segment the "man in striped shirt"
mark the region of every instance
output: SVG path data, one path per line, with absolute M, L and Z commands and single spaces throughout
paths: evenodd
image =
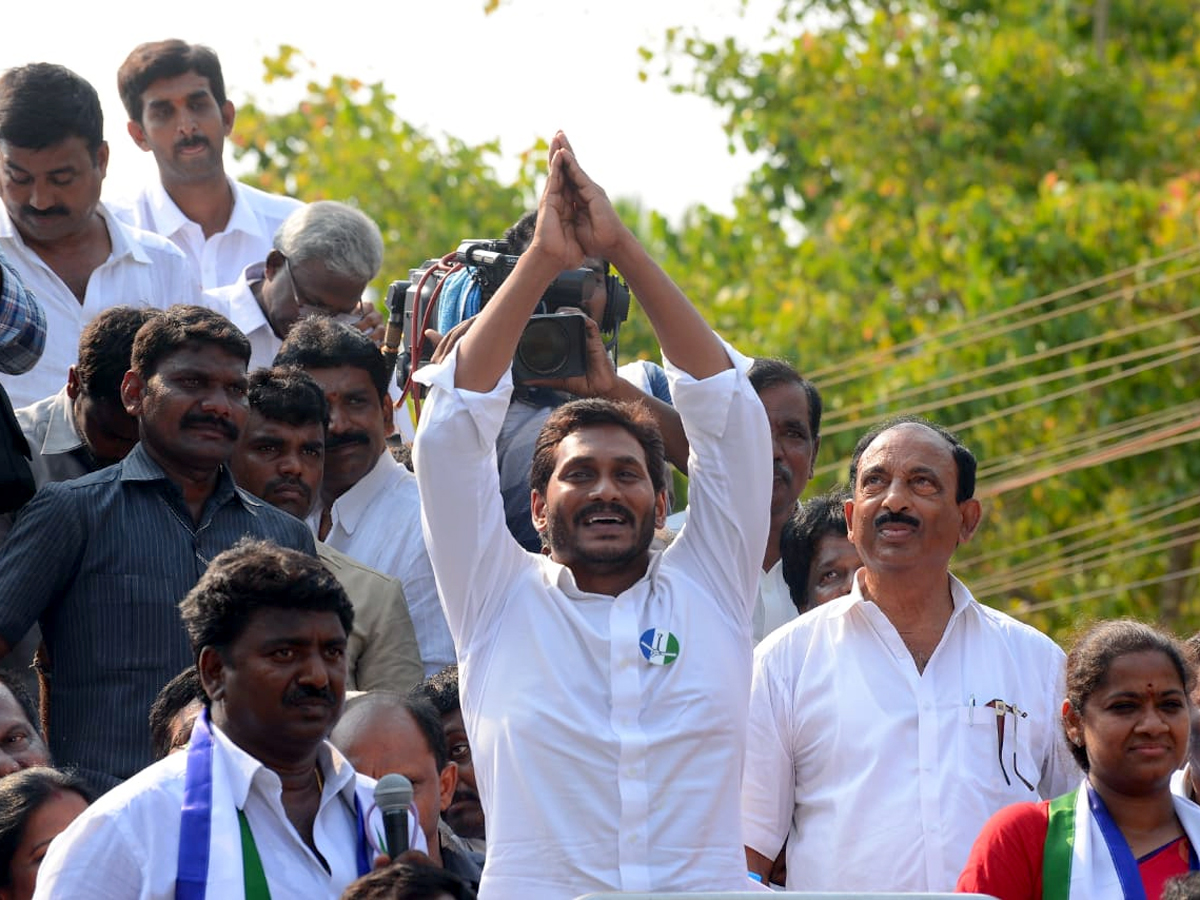
M 193 660 L 176 605 L 204 572 L 210 560 L 246 535 L 270 539 L 282 545 L 314 554 L 313 538 L 303 524 L 237 488 L 226 465 L 246 421 L 246 364 L 251 350 L 245 336 L 220 314 L 198 307 L 180 305 L 146 323 L 137 334 L 121 393 L 126 410 L 138 418 L 139 443 L 121 463 L 70 481 L 45 485 L 19 517 L 0 553 L 0 657 L 36 622 L 40 623 L 49 653 L 53 699 L 49 712 L 50 745 L 59 763 L 78 767 L 96 788 L 108 789 L 151 761 L 146 712 L 161 686 Z

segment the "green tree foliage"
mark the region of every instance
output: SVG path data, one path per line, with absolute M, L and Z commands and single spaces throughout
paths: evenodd
M 395 97 L 380 83 L 369 84 L 336 74 L 325 83 L 307 81 L 302 99 L 293 109 L 271 113 L 252 101 L 239 107 L 233 138 L 236 159 L 253 166 L 246 180 L 266 190 L 287 193 L 307 201 L 334 199 L 355 205 L 377 222 L 385 238 L 385 262 L 377 284 L 381 298 L 389 281 L 406 278 L 411 267 L 455 249 L 463 237 L 498 236 L 535 200 L 532 183 L 545 148 L 532 147 L 523 156 L 516 184 L 502 183 L 493 168 L 500 155 L 496 142 L 473 146 L 453 137 L 435 138 L 399 117 Z M 265 59 L 267 84 L 295 81 L 311 65 L 295 48 L 283 46 L 276 57 Z
M 845 461 L 858 434 L 887 415 L 916 410 L 961 430 L 981 461 L 988 516 L 974 544 L 960 551 L 959 570 L 982 598 L 1059 633 L 1084 616 L 1131 613 L 1192 630 L 1200 626 L 1200 603 L 1193 599 L 1200 521 L 1189 501 L 1200 467 L 1192 451 L 1200 431 L 1196 293 L 1200 289 L 1197 178 L 1192 150 L 1200 120 L 1200 13 L 1186 0 L 1166 0 L 1150 10 L 1129 0 L 824 0 L 785 0 L 765 49 L 753 51 L 699 32 L 672 31 L 658 60 L 680 90 L 702 94 L 726 109 L 730 143 L 762 159 L 729 218 L 696 208 L 679 226 L 649 215 L 644 230 L 713 324 L 749 351 L 789 356 L 817 379 L 828 400 L 821 479 L 845 478 Z

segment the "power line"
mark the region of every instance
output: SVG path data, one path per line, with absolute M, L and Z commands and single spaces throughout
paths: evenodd
M 995 559 L 1015 554 L 1033 547 L 1051 544 L 1087 531 L 1103 527 L 1108 530 L 1113 529 L 1113 521 L 1107 518 L 1100 521 L 1092 520 L 1021 542 L 1005 545 L 1002 549 L 985 552 L 958 560 L 957 567 L 965 571 Z M 1125 524 L 1116 527 L 1124 529 L 1137 526 L 1172 514 L 1200 503 L 1200 493 L 1180 499 L 1170 498 L 1162 502 L 1149 504 L 1130 510 L 1124 520 Z
M 1015 316 L 1026 311 L 1145 271 L 1200 251 L 1199 243 L 1078 283 L 1066 288 L 1019 303 L 1013 306 L 969 319 L 936 333 L 918 336 L 886 348 L 869 350 L 837 363 L 810 371 L 808 377 L 827 387 L 858 379 L 881 369 L 889 359 L 934 341 L 943 340 L 970 329 L 973 333 L 966 339 L 950 344 L 955 347 L 973 342 L 981 327 L 1009 316 Z M 1103 295 L 1102 300 L 1125 295 L 1132 291 L 1144 290 L 1157 284 L 1153 281 L 1146 284 L 1123 287 Z M 1089 300 L 1078 306 L 1068 307 L 1073 312 L 1095 303 Z M 1194 267 L 1187 274 L 1194 274 Z
M 1026 355 L 1005 360 L 987 366 L 929 382 L 924 382 L 887 395 L 886 400 L 891 404 L 910 398 L 937 391 L 1006 371 L 1115 341 L 1138 333 L 1173 324 L 1200 315 L 1200 305 L 1151 320 L 1127 326 L 1114 332 L 1102 333 Z M 823 417 L 823 421 L 843 419 L 854 413 L 877 406 L 877 402 L 865 401 L 830 410 Z
M 1010 613 L 1018 618 L 1036 612 L 1077 604 L 1099 597 L 1178 580 L 1200 573 L 1200 565 L 1188 569 L 1167 573 L 1161 576 L 1101 588 L 1058 600 L 1033 603 L 1023 603 Z

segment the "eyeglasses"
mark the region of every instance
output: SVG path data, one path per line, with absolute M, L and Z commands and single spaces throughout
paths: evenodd
M 1028 712 L 1019 709 L 1015 704 L 1009 704 L 999 698 L 995 698 L 982 705 L 986 708 L 990 708 L 995 715 L 997 730 L 997 751 L 1000 768 L 1006 784 L 1011 785 L 1011 781 L 1005 767 L 1004 745 L 1005 719 L 1008 714 L 1013 716 L 1013 740 L 1015 745 L 1017 734 L 1017 725 L 1021 718 L 1028 718 Z M 1012 766 L 1015 776 L 1031 791 L 1036 791 L 1035 785 L 1023 776 L 1017 768 L 1017 753 L 1014 745 L 1012 756 Z M 971 702 L 972 716 L 975 708 L 975 699 L 972 695 Z
M 300 318 L 312 315 L 331 318 L 337 323 L 354 326 L 363 318 L 362 312 L 358 310 L 346 313 L 340 313 L 323 304 L 302 299 L 299 293 L 296 280 L 288 257 L 283 257 L 291 288 L 293 302 L 299 313 Z M 361 297 L 358 303 L 361 307 Z

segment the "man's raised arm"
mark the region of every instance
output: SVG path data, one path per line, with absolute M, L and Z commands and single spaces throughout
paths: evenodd
M 731 363 L 720 341 L 693 305 L 620 220 L 605 193 L 580 167 L 565 136 L 560 131 L 554 140 L 561 143 L 564 189 L 571 211 L 570 228 L 586 255 L 609 260 L 622 275 L 648 317 L 664 355 L 678 368 L 697 379 L 703 379 L 731 367 Z
M 474 324 L 459 341 L 455 377 L 455 387 L 479 392 L 490 391 L 510 367 L 524 328 L 545 290 L 563 270 L 580 266 L 585 254 L 574 233 L 571 193 L 565 175 L 565 137 L 559 132 L 550 144 L 548 180 L 539 204 L 535 235 L 529 249 L 520 256 L 515 268 L 479 314 Z

